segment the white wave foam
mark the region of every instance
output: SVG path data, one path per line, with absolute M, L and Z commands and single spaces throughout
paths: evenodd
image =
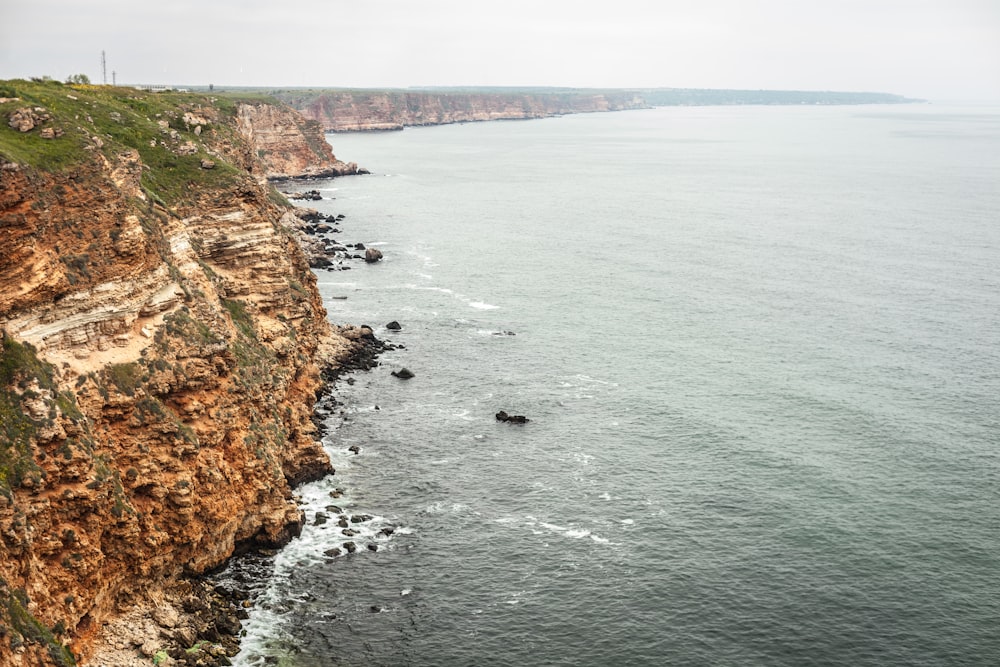
M 411 594 L 412 590 L 410 589 L 404 589 L 400 591 L 400 596 L 406 596 L 410 594 Z
M 576 539 L 582 538 L 591 535 L 591 531 L 584 529 L 570 529 L 566 530 L 564 534 L 568 537 Z
M 619 522 L 625 525 L 633 525 L 635 520 L 631 519 L 624 519 Z
M 499 309 L 499 306 L 494 305 L 479 301 L 471 301 L 467 304 L 471 307 L 478 310 L 486 310 Z
M 609 493 L 605 492 L 599 496 L 600 499 L 607 500 L 611 500 L 611 497 Z

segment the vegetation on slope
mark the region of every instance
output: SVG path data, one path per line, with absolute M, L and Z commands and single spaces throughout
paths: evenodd
M 171 207 L 188 199 L 194 187 L 221 188 L 234 184 L 243 171 L 225 160 L 218 147 L 234 143 L 234 124 L 226 122 L 199 123 L 196 119 L 220 113 L 233 117 L 240 101 L 267 101 L 266 97 L 241 95 L 213 95 L 173 92 L 148 92 L 126 87 L 63 84 L 56 81 L 0 81 L 0 160 L 55 172 L 64 172 L 101 154 L 113 163 L 116 156 L 126 149 L 137 150 L 145 167 L 141 183 L 148 196 Z M 38 121 L 34 128 L 23 132 L 11 126 L 12 114 L 24 109 L 31 110 Z M 57 136 L 46 138 L 43 131 L 49 127 Z M 215 163 L 210 169 L 202 167 L 206 160 Z

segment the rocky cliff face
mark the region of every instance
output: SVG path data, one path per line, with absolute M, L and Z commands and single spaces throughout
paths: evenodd
M 97 87 L 77 89 L 50 83 L 9 82 L 0 88 L 0 489 L 0 665 L 72 664 L 75 656 L 86 656 L 101 625 L 138 601 L 154 599 L 168 582 L 215 567 L 244 545 L 279 545 L 298 532 L 302 519 L 290 492 L 291 485 L 331 471 L 310 419 L 323 363 L 336 364 L 358 346 L 358 331 L 332 332 L 306 260 L 285 225 L 292 215 L 285 204 L 259 177 L 308 173 L 305 155 L 263 164 L 256 158 L 262 137 L 292 134 L 276 128 L 289 114 L 228 100 Z
M 456 92 L 356 91 L 329 91 L 307 92 L 293 91 L 280 93 L 279 97 L 309 118 L 319 122 L 326 131 L 397 130 L 407 126 L 430 125 L 486 120 L 539 118 L 563 114 L 647 108 L 641 97 L 627 92 L 591 92 L 585 91 L 542 93 Z
M 246 102 L 238 104 L 236 116 L 237 127 L 253 148 L 269 179 L 338 176 L 359 173 L 357 163 L 345 163 L 335 158 L 329 144 L 325 141 L 320 123 L 313 119 L 307 119 L 290 108 L 272 103 L 257 103 Z

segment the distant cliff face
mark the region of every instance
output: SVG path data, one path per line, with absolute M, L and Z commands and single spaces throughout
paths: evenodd
M 268 103 L 240 103 L 237 108 L 236 117 L 238 129 L 251 144 L 268 178 L 276 179 L 285 178 L 341 176 L 358 173 L 358 164 L 346 163 L 336 159 L 329 144 L 325 141 L 322 128 L 316 120 L 307 119 L 289 107 Z
M 291 496 L 290 485 L 331 471 L 310 419 L 323 365 L 346 357 L 357 344 L 357 332 L 332 332 L 311 271 L 285 224 L 291 215 L 281 198 L 258 178 L 273 173 L 256 158 L 257 139 L 288 119 L 286 112 L 187 95 L 157 95 L 104 87 L 76 89 L 51 83 L 7 82 L 17 95 L 0 101 L 0 463 L 0 665 L 73 664 L 72 652 L 84 655 L 97 630 L 127 604 L 154 596 L 164 583 L 218 566 L 242 544 L 277 545 L 296 533 L 303 518 Z M 309 160 L 292 157 L 279 175 L 309 172 Z
M 630 93 L 575 92 L 559 93 L 486 93 L 376 91 L 330 92 L 280 92 L 279 97 L 309 118 L 318 121 L 326 131 L 396 130 L 406 126 L 431 125 L 486 120 L 539 118 L 565 114 L 646 108 L 641 98 Z

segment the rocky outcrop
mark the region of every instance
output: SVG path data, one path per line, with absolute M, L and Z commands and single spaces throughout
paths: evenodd
M 263 117 L 186 95 L 173 96 L 122 89 L 75 90 L 51 83 L 13 82 L 34 111 L 66 129 L 64 136 L 43 139 L 40 127 L 9 126 L 24 104 L 0 101 L 0 193 L 0 473 L 0 665 L 66 665 L 89 656 L 102 625 L 143 601 L 162 600 L 162 590 L 184 578 L 213 568 L 244 547 L 280 545 L 296 534 L 304 519 L 291 494 L 292 485 L 332 471 L 310 418 L 325 366 L 346 359 L 364 340 L 364 330 L 332 331 L 304 255 L 283 221 L 294 217 L 260 176 L 272 168 L 258 162 L 246 128 Z
M 352 91 L 283 91 L 275 94 L 307 117 L 316 121 L 327 131 L 399 130 L 406 126 L 432 125 L 476 121 L 540 118 L 565 114 L 647 108 L 641 96 L 625 91 L 610 92 L 575 90 L 558 92 Z
M 263 167 L 266 177 L 270 179 L 299 178 L 315 178 L 359 174 L 359 166 L 355 163 L 345 163 L 335 158 L 329 143 L 325 140 L 321 126 L 315 120 L 307 119 L 292 109 L 281 104 L 261 102 L 237 104 L 236 118 L 239 131 L 249 142 Z

